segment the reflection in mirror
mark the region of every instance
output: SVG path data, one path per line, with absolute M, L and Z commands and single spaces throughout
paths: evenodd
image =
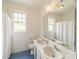
M 63 43 L 58 43 L 60 44 L 67 48 L 73 50 L 71 51 L 75 51 L 76 48 L 73 47 L 77 46 L 74 44 L 76 43 L 75 40 L 76 40 L 75 37 L 75 20 L 76 22 L 75 17 L 75 7 L 70 7 L 72 8 L 61 13 L 57 13 L 49 12 L 45 15 L 44 14 L 43 21 L 43 36 L 48 38 L 51 39 L 52 39 L 52 38 L 62 42 Z
M 56 16 L 51 13 L 49 13 L 45 15 L 43 22 L 43 33 L 44 37 L 51 38 L 55 38 L 55 25 L 56 21 L 54 16 Z

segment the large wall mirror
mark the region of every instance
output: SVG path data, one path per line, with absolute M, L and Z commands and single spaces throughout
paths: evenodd
M 44 15 L 43 20 L 43 36 L 49 38 L 53 38 L 62 42 L 66 45 L 65 46 L 73 51 L 77 50 L 76 49 L 76 37 L 75 39 L 76 35 L 75 32 L 76 34 L 75 29 L 76 29 L 75 24 L 76 19 L 75 16 L 75 7 L 74 6 L 72 7 L 71 8 L 67 10 L 67 9 L 62 12 L 57 13 L 59 12 L 49 12 Z

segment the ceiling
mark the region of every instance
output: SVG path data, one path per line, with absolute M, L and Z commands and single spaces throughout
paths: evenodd
M 37 8 L 40 8 L 42 5 L 46 0 L 4 0 L 12 3 L 23 4 L 21 5 L 26 5 Z
M 50 0 L 2 0 L 5 1 L 17 4 L 19 4 L 32 7 L 35 8 L 41 9 L 39 8 L 42 7 L 43 4 L 47 1 L 52 1 Z M 74 5 L 74 1 L 76 0 L 63 0 L 65 2 L 63 2 L 65 6 L 65 10 L 66 8 L 67 10 L 70 5 L 73 6 Z M 51 0 L 54 1 L 56 0 Z M 60 1 L 62 0 L 60 0 L 58 0 Z

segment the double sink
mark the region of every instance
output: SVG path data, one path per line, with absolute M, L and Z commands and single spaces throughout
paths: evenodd
M 43 56 L 45 56 L 45 59 L 47 58 L 47 59 L 64 59 L 64 54 L 62 53 L 61 50 L 58 49 L 58 47 L 56 47 L 55 42 L 52 43 L 52 42 L 46 39 L 40 39 L 40 40 L 37 40 L 35 42 L 37 46 L 37 48 L 39 48 L 40 51 L 41 53 L 41 56 L 43 54 Z M 39 47 L 40 47 L 40 48 Z

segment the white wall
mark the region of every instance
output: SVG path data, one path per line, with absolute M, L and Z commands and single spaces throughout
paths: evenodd
M 39 38 L 40 32 L 39 34 L 40 30 L 40 22 L 39 18 L 40 20 L 39 15 L 39 10 L 34 9 L 28 6 L 19 5 L 11 3 L 4 3 L 3 8 L 4 11 L 9 14 L 10 18 L 11 16 L 11 12 L 12 14 L 15 10 L 16 11 L 26 14 L 28 23 L 28 25 L 26 25 L 26 27 L 28 31 L 29 32 L 25 33 L 27 32 L 23 33 L 24 32 L 20 33 L 22 32 L 16 33 L 13 32 L 12 41 L 12 53 L 18 52 L 21 51 L 28 50 L 28 45 L 31 41 L 32 43 L 34 38 L 35 40 L 38 36 Z M 12 17 L 11 20 L 12 21 L 13 21 Z

